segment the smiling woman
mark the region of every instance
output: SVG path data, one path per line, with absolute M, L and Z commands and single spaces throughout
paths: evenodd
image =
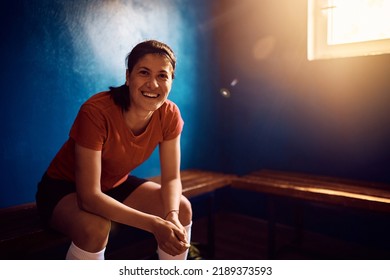
M 126 123 L 134 135 L 139 135 L 144 131 L 152 116 L 155 111 L 162 106 L 167 99 L 172 85 L 173 67 L 168 58 L 159 54 L 149 54 L 142 57 L 132 70 L 126 70 L 126 84 L 129 88 L 130 102 L 130 108 L 124 112 Z
M 112 96 L 116 104 L 120 106 L 126 113 L 129 110 L 131 97 L 136 95 L 129 95 L 128 90 L 135 93 L 138 89 L 135 84 L 129 82 L 130 78 L 134 78 L 138 77 L 140 81 L 136 80 L 137 84 L 141 82 L 145 87 L 142 92 L 151 92 L 149 91 L 144 91 L 152 86 L 157 88 L 156 90 L 161 91 L 163 87 L 167 96 L 171 88 L 171 84 L 174 77 L 174 73 L 176 65 L 176 58 L 171 48 L 156 41 L 146 41 L 139 44 L 130 52 L 126 58 L 127 69 L 126 72 L 126 85 L 117 88 L 111 87 Z M 134 89 L 128 89 L 129 85 L 133 85 Z M 157 82 L 157 86 L 150 84 Z M 162 88 L 159 87 L 161 83 Z
M 158 243 L 158 251 L 160 259 L 186 259 L 188 251 L 192 220 L 192 212 L 190 203 L 182 194 L 182 187 L 180 177 L 180 139 L 183 123 L 178 107 L 167 99 L 172 85 L 176 61 L 174 53 L 166 44 L 154 40 L 150 40 L 137 44 L 127 57 L 126 83 L 122 86 L 96 94 L 90 98 L 82 105 L 71 129 L 69 138 L 52 161 L 38 186 L 37 199 L 37 206 L 45 223 L 68 236 L 72 241 L 66 259 L 103 259 L 112 221 L 135 227 L 153 233 Z M 130 175 L 131 171 L 147 160 L 157 146 L 159 146 L 161 169 L 161 184 L 156 183 Z

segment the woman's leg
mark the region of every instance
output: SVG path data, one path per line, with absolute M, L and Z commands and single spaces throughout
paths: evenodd
M 77 198 L 75 193 L 71 193 L 61 199 L 54 209 L 50 223 L 52 227 L 70 237 L 72 243 L 69 249 L 67 257 L 69 258 L 84 259 L 100 259 L 104 258 L 104 251 L 108 241 L 108 238 L 111 226 L 111 222 L 104 218 L 84 211 L 80 209 L 77 202 Z
M 137 210 L 164 218 L 164 209 L 162 201 L 161 190 L 161 186 L 156 183 L 148 181 L 140 186 L 129 195 L 123 202 L 125 204 Z M 179 211 L 179 219 L 183 226 L 189 225 L 192 220 L 192 210 L 191 205 L 187 198 L 181 196 Z
M 158 216 L 164 219 L 164 209 L 162 201 L 161 190 L 161 186 L 153 182 L 146 182 L 140 186 L 134 191 L 124 200 L 124 204 L 129 206 L 140 211 Z M 189 243 L 190 241 L 192 220 L 192 210 L 191 205 L 187 198 L 181 196 L 180 204 L 179 209 L 179 220 L 185 228 L 187 232 L 187 239 Z M 187 255 L 187 252 L 177 256 L 173 257 L 158 249 L 160 259 L 186 259 Z

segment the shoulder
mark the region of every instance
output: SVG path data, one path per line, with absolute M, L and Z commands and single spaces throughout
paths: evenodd
M 90 111 L 99 112 L 103 114 L 104 114 L 118 108 L 116 107 L 118 107 L 114 102 L 109 91 L 105 91 L 96 94 L 92 96 L 81 106 L 81 110 L 86 111 Z
M 164 140 L 168 140 L 172 139 L 176 137 L 181 133 L 183 128 L 184 122 L 181 116 L 180 111 L 177 105 L 173 102 L 169 100 L 168 100 L 159 108 L 161 126 Z
M 180 116 L 180 112 L 179 108 L 173 101 L 167 100 L 166 100 L 163 105 L 159 108 L 159 110 L 163 117 L 164 116 L 176 115 Z

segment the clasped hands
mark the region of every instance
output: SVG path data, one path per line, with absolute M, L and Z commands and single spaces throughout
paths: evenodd
M 167 216 L 165 220 L 161 219 L 158 221 L 154 235 L 160 248 L 161 249 L 168 254 L 175 256 L 184 253 L 190 246 L 190 245 L 187 239 L 187 233 L 185 229 L 178 219 L 178 213 L 172 212 Z

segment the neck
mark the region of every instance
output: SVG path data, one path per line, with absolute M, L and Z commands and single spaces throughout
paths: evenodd
M 126 124 L 128 128 L 132 131 L 134 135 L 138 135 L 143 133 L 145 130 L 153 114 L 153 111 L 140 113 L 141 112 L 136 112 L 129 109 L 130 110 L 123 113 Z

